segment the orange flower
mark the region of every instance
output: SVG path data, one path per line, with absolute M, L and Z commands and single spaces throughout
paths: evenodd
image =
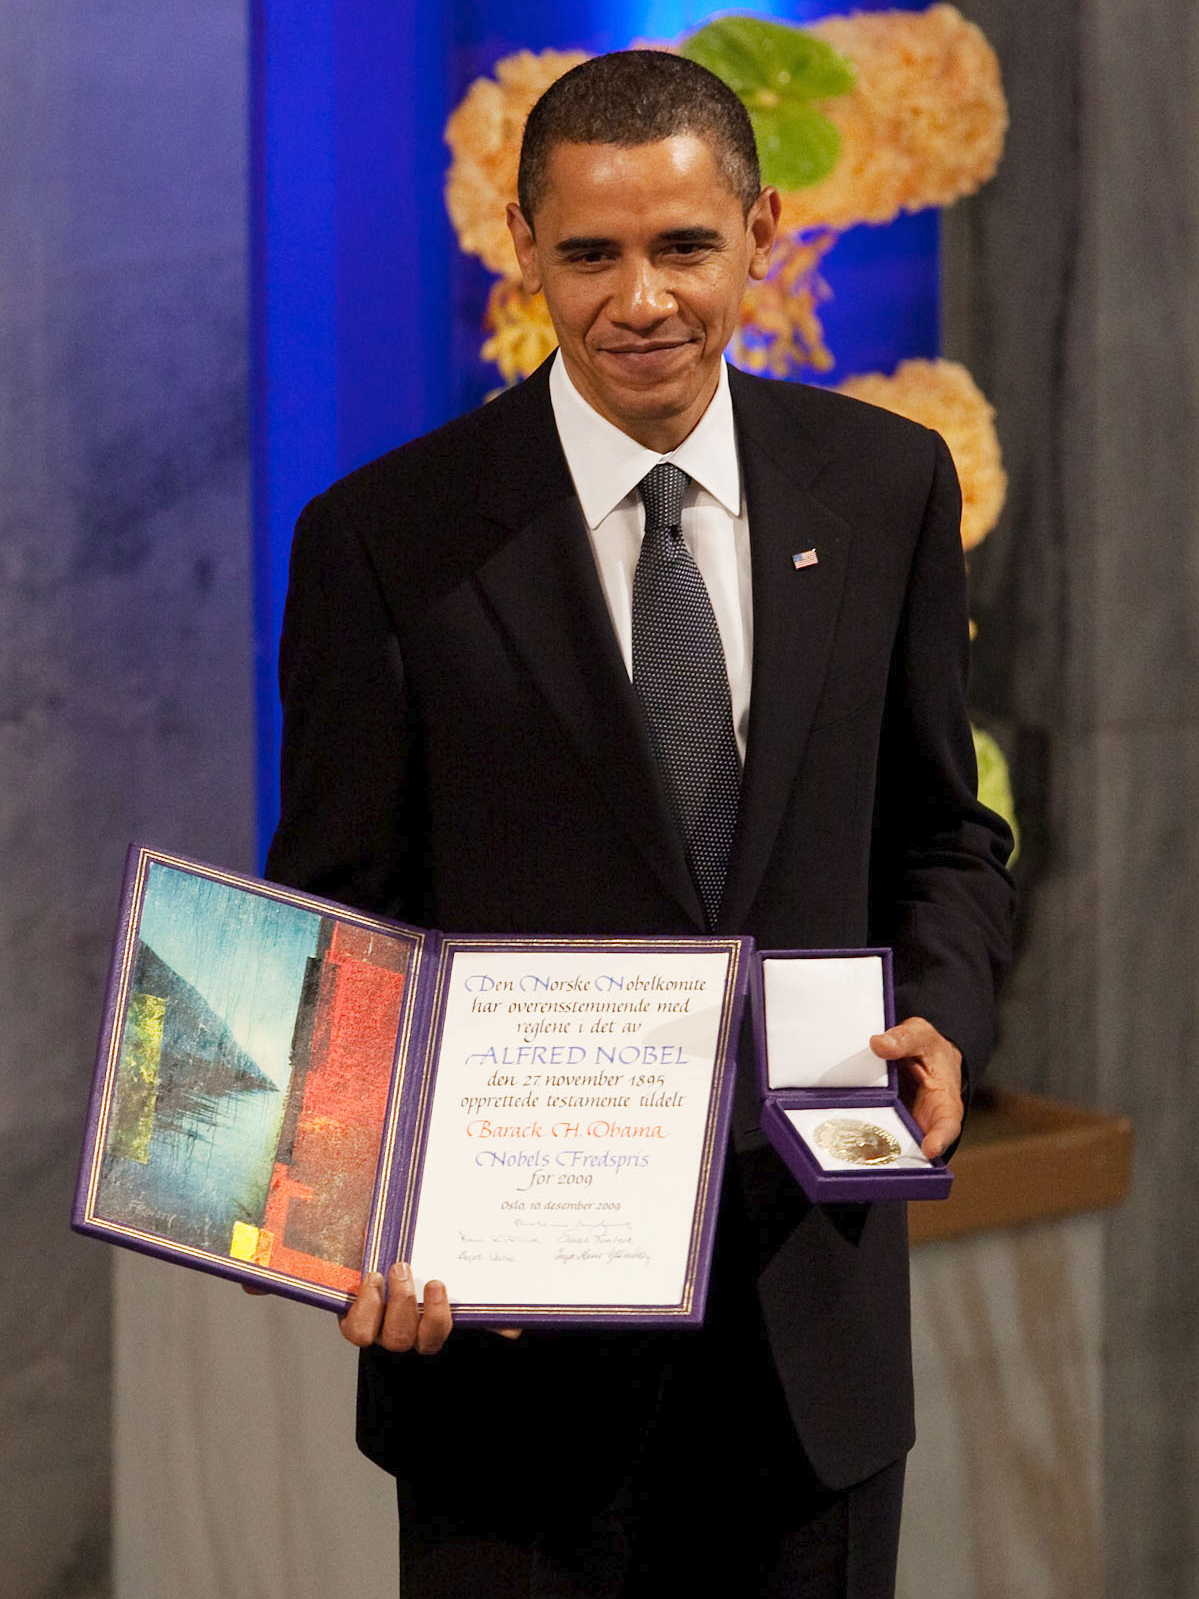
M 830 231 L 806 238 L 795 235 L 779 236 L 767 279 L 749 283 L 730 353 L 737 364 L 749 370 L 785 377 L 802 368 L 827 372 L 835 362 L 826 346 L 815 306 L 829 293 L 819 274 L 820 261 L 837 237 Z
M 859 222 L 886 223 L 902 212 L 946 205 L 976 190 L 992 176 L 1000 159 L 1008 118 L 997 58 L 980 30 L 949 4 L 934 4 L 923 12 L 894 11 L 825 18 L 804 26 L 851 59 L 856 67 L 856 86 L 847 94 L 821 103 L 820 109 L 842 134 L 842 152 L 832 172 L 822 182 L 783 196 L 783 224 L 788 230 L 824 226 L 842 229 Z
M 490 293 L 485 323 L 491 335 L 480 349 L 482 357 L 497 364 L 508 386 L 528 376 L 543 362 L 558 344 L 543 295 L 528 296 L 520 284 L 501 280 L 494 284 Z
M 527 114 L 544 91 L 565 72 L 588 58 L 585 52 L 544 51 L 538 55 L 526 50 L 498 60 L 494 78 L 477 78 L 447 122 L 445 137 L 454 155 L 446 182 L 446 204 L 463 252 L 479 257 L 490 271 L 515 282 L 520 277 L 505 221 L 506 205 L 517 198 L 517 174 L 520 143 Z
M 1002 510 L 1007 487 L 994 420 L 994 411 L 964 366 L 947 360 L 912 360 L 902 363 L 890 378 L 877 373 L 853 377 L 837 386 L 841 392 L 892 411 L 938 431 L 946 441 L 959 476 L 963 493 L 962 542 L 966 551 L 979 544 L 994 527 Z

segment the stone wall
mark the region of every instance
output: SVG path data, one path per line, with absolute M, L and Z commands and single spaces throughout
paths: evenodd
M 109 1316 L 110 1249 L 66 1230 L 125 845 L 135 837 L 243 868 L 254 864 L 247 414 L 246 15 L 238 2 L 8 0 L 0 9 L 0 180 L 5 192 L 0 249 L 0 988 L 0 1202 L 5 1241 L 0 1270 L 0 1589 L 8 1599 L 97 1595 L 107 1590 L 110 1509 Z
M 963 6 L 998 48 L 1012 105 L 1012 137 L 997 181 L 946 220 L 946 351 L 966 360 L 997 407 L 1012 489 L 1003 523 L 972 563 L 977 620 L 976 698 L 1010 743 L 1026 840 L 1021 960 L 1004 1009 L 1004 1039 L 993 1073 L 1004 1082 L 1130 1114 L 1138 1137 L 1133 1194 L 1108 1228 L 1103 1381 L 1107 1593 L 1164 1596 L 1199 1594 L 1199 1284 L 1191 1244 L 1199 1225 L 1195 1156 L 1199 846 L 1194 817 L 1199 758 L 1197 630 L 1199 343 L 1196 324 L 1199 251 L 1193 130 L 1199 120 L 1199 15 L 1186 0 L 1084 0 L 1047 6 L 1037 0 L 971 0 Z

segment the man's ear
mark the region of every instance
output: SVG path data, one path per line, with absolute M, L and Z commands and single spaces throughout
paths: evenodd
M 762 190 L 749 212 L 746 223 L 750 241 L 750 255 L 749 276 L 757 281 L 766 277 L 774 244 L 777 236 L 781 211 L 781 199 L 776 188 L 769 186 Z
M 516 202 L 510 202 L 506 210 L 506 219 L 521 272 L 524 289 L 530 295 L 537 293 L 542 287 L 535 239 L 530 225 Z

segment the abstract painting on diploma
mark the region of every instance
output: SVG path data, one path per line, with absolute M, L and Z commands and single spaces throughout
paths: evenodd
M 287 895 L 249 891 L 239 881 L 143 857 L 143 875 L 134 897 L 110 1042 L 88 1211 L 92 1220 L 145 1240 L 218 1261 L 249 1262 L 313 1285 L 351 1294 L 359 1279 L 385 1131 L 405 986 L 415 938 L 289 902 Z

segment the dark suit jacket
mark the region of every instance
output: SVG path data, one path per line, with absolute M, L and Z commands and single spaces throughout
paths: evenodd
M 280 662 L 284 704 L 283 815 L 267 866 L 271 876 L 339 900 L 454 932 L 681 935 L 703 931 L 703 917 L 611 626 L 572 483 L 556 436 L 544 369 L 520 388 L 349 476 L 308 507 L 298 526 Z M 751 715 L 740 812 L 719 930 L 752 933 L 764 948 L 895 946 L 899 1015 L 924 1015 L 959 1045 L 975 1078 L 989 1054 L 994 986 L 1006 959 L 1011 902 L 1005 825 L 978 804 L 965 702 L 966 618 L 957 485 L 944 443 L 921 427 L 836 395 L 730 374 L 751 533 L 754 649 Z M 758 1292 L 777 1367 L 799 1435 L 818 1473 L 833 1487 L 859 1480 L 902 1454 L 913 1441 L 904 1207 L 812 1208 L 752 1132 L 741 1139 L 744 1182 L 758 1240 Z M 367 1361 L 362 1423 L 367 1450 L 406 1477 L 420 1476 L 420 1428 L 519 1428 L 523 1406 L 535 1431 L 553 1384 L 580 1370 L 607 1384 L 604 1456 L 615 1460 L 644 1424 L 619 1339 L 525 1338 L 516 1343 L 457 1332 L 436 1362 L 376 1355 Z M 447 1498 L 463 1493 L 449 1455 L 440 1463 Z M 818 564 L 797 570 L 792 555 L 814 547 Z

